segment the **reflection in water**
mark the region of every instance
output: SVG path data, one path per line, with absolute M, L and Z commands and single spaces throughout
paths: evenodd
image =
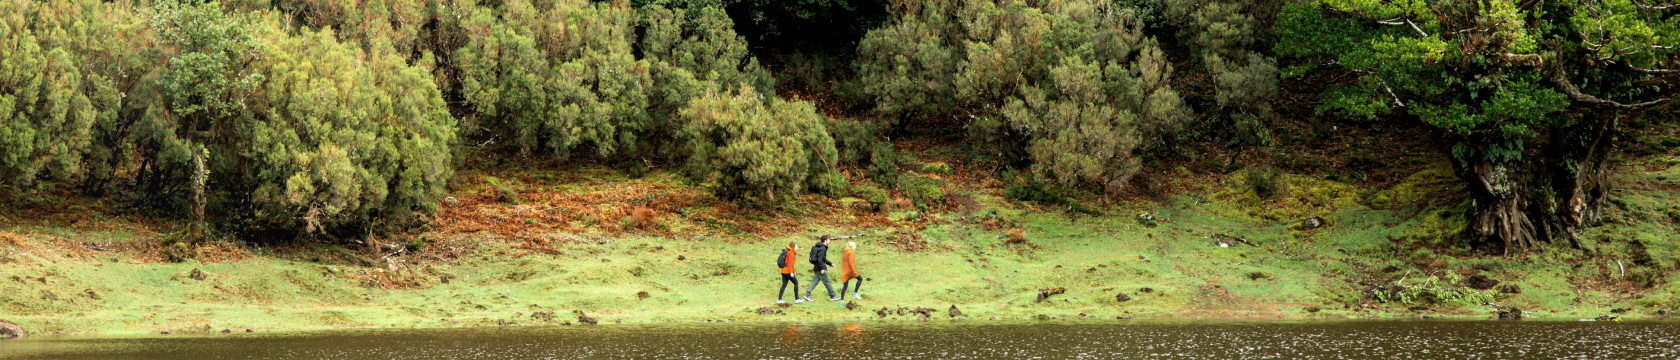
M 797 348 L 801 347 L 803 340 L 804 325 L 792 323 L 783 327 L 778 343 L 783 348 Z
M 866 350 L 867 340 L 863 325 L 859 323 L 846 323 L 841 326 L 838 333 L 839 343 L 839 349 L 838 354 L 843 355 L 857 355 L 861 354 Z
M 712 324 L 677 324 L 307 332 L 284 334 L 220 334 L 142 338 L 83 337 L 38 337 L 0 341 L 0 359 L 412 359 L 839 359 L 1110 359 L 1133 358 L 1195 359 L 1539 359 L 1584 358 L 1593 359 L 1680 358 L 1680 323 L 1664 322 L 1325 321 L 1317 322 L 1206 321 L 1134 322 L 1006 322 L 1002 321 L 821 323 L 794 324 L 779 322 Z

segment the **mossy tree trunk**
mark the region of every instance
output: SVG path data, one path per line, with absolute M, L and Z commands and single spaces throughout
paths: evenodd
M 1466 182 L 1474 202 L 1465 235 L 1469 238 L 1469 245 L 1485 252 L 1508 255 L 1549 245 L 1566 245 L 1579 248 L 1577 232 L 1600 223 L 1609 191 L 1607 164 L 1613 136 L 1620 114 L 1606 110 L 1577 125 L 1554 130 L 1541 145 L 1540 156 L 1525 156 L 1524 160 L 1512 162 L 1480 161 L 1458 164 L 1458 173 Z
M 194 144 L 191 148 L 192 173 L 191 182 L 191 222 L 187 243 L 194 246 L 202 242 L 205 236 L 205 193 L 208 174 L 204 158 L 205 148 L 200 144 Z

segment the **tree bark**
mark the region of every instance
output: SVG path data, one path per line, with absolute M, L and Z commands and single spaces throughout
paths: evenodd
M 1544 144 L 1541 156 L 1525 156 L 1523 160 L 1508 162 L 1484 161 L 1458 162 L 1458 173 L 1467 183 L 1473 204 L 1466 233 L 1469 245 L 1485 252 L 1510 255 L 1552 244 L 1580 248 L 1576 233 L 1581 230 L 1598 224 L 1608 195 L 1608 170 L 1609 148 L 1617 117 L 1612 111 L 1577 126 L 1555 128 Z
M 191 221 L 188 240 L 188 244 L 197 245 L 204 239 L 205 229 L 204 209 L 205 205 L 205 185 L 207 178 L 207 173 L 203 156 L 205 150 L 200 144 L 192 144 L 191 149 L 191 159 L 193 167 L 191 181 Z

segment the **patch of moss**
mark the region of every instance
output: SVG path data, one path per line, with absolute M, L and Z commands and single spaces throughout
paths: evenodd
M 944 203 L 946 199 L 944 188 L 946 184 L 945 180 L 905 173 L 900 175 L 897 182 L 899 187 L 916 207 L 923 209 L 940 205 Z
M 948 175 L 953 173 L 953 169 L 947 164 L 943 162 L 929 162 L 925 163 L 921 163 L 920 172 L 933 174 Z

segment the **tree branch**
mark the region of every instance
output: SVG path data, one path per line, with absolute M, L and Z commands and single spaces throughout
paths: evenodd
M 1561 66 L 1555 66 L 1548 79 L 1557 86 L 1560 91 L 1569 96 L 1572 101 L 1595 108 L 1606 109 L 1636 111 L 1655 106 L 1664 104 L 1672 100 L 1669 96 L 1641 103 L 1625 104 L 1614 101 L 1602 99 L 1592 95 L 1583 93 L 1572 83 L 1563 70 Z

